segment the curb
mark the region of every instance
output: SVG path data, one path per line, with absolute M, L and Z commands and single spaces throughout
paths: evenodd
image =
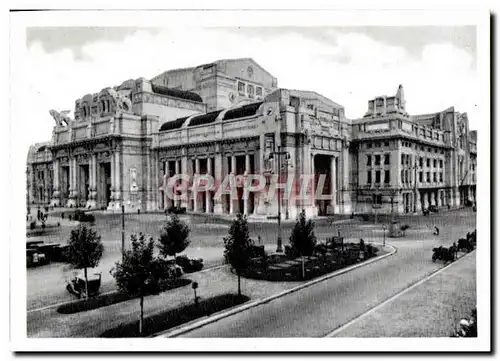
M 381 308 L 414 288 L 423 284 L 431 279 L 435 276 L 446 270 L 452 266 L 457 264 L 461 260 L 472 254 L 475 250 L 471 251 L 462 255 L 454 261 L 440 268 L 421 279 L 411 284 L 407 287 L 400 291 L 390 297 L 347 322 L 328 333 L 322 338 L 328 338 L 335 337 L 339 333 L 343 331 L 360 320 Z
M 79 300 L 65 301 L 48 305 L 42 306 L 38 308 L 27 309 L 27 314 L 42 311 L 53 308 L 57 308 L 64 305 L 67 305 L 81 301 L 78 299 Z M 227 265 L 223 264 L 225 265 L 221 265 L 215 266 L 195 272 L 191 273 L 187 273 L 184 275 L 194 275 L 207 272 L 212 271 L 226 267 Z M 118 291 L 117 287 L 116 289 L 112 290 L 102 293 L 99 294 L 99 296 L 105 296 L 114 293 Z
M 273 300 L 295 292 L 326 280 L 348 272 L 360 267 L 362 267 L 390 256 L 397 252 L 397 248 L 391 245 L 385 245 L 393 250 L 388 253 L 371 259 L 362 263 L 359 263 L 331 273 L 310 281 L 303 284 L 262 299 L 258 299 L 255 301 L 219 314 L 188 325 L 182 325 L 168 331 L 154 335 L 153 337 L 161 337 L 166 338 L 178 336 L 193 330 L 215 322 L 241 312 L 269 302 Z M 370 242 L 373 244 L 383 245 L 377 242 Z

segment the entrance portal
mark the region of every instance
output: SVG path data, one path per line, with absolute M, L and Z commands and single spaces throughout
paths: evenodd
M 79 168 L 79 185 L 78 189 L 79 201 L 79 205 L 84 207 L 88 198 L 89 182 L 89 165 L 80 165 Z
M 319 154 L 314 157 L 314 171 L 315 169 L 314 180 L 315 204 L 317 208 L 318 212 L 318 216 L 326 216 L 328 213 L 328 207 L 331 202 L 330 197 L 327 199 L 319 199 L 328 197 L 325 197 L 331 194 L 331 156 L 323 155 Z M 320 176 L 324 178 L 324 182 L 320 189 L 318 189 L 318 184 L 320 180 Z M 315 192 L 318 191 L 318 194 Z
M 108 163 L 99 163 L 98 186 L 97 201 L 100 207 L 107 207 L 111 200 L 111 165 L 108 161 Z

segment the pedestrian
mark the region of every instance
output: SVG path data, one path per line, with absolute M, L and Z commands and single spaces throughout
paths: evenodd
M 451 207 L 449 203 L 447 205 L 448 210 L 450 210 Z
M 436 225 L 435 227 L 435 234 L 438 235 L 439 235 L 439 229 Z

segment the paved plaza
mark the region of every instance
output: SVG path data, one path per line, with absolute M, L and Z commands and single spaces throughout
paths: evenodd
M 324 336 L 442 267 L 442 263 L 431 261 L 432 248 L 440 245 L 447 246 L 475 228 L 475 213 L 469 208 L 422 216 L 395 216 L 400 223 L 411 225 L 404 238 L 386 238 L 386 243 L 396 248 L 397 252 L 389 257 L 330 279 L 184 334 L 182 337 L 267 337 Z M 71 315 L 58 314 L 53 306 L 76 299 L 65 290 L 66 265 L 54 263 L 49 265 L 28 269 L 27 281 L 28 337 L 95 337 L 107 329 L 137 318 L 137 300 L 131 300 L 103 308 Z M 191 243 L 185 252 L 189 257 L 204 258 L 204 271 L 185 276 L 200 284 L 200 297 L 209 297 L 228 292 L 236 292 L 237 279 L 223 264 L 223 237 L 228 233 L 229 223 L 225 220 L 195 215 L 184 215 L 180 217 L 189 224 L 191 229 Z M 116 286 L 109 270 L 121 255 L 121 214 L 96 212 L 95 228 L 101 236 L 105 248 L 103 258 L 98 268 L 102 271 L 103 282 L 101 292 L 115 291 Z M 318 239 L 323 240 L 339 233 L 349 241 L 358 242 L 361 237 L 367 242 L 384 243 L 383 218 L 379 223 L 365 222 L 355 218 L 332 223 L 325 219 L 317 219 L 315 230 Z M 125 214 L 126 244 L 128 245 L 130 234 L 142 232 L 156 239 L 166 219 L 165 214 L 151 213 L 147 214 Z M 151 315 L 192 301 L 191 287 L 182 287 L 145 299 L 145 316 Z M 243 279 L 242 284 L 243 292 L 253 300 L 258 300 L 297 286 L 300 282 L 271 282 Z M 250 222 L 249 226 L 251 238 L 260 237 L 268 253 L 276 250 L 277 225 L 273 223 Z M 459 300 L 461 310 L 475 305 L 475 281 L 472 271 L 473 265 L 458 273 L 467 278 L 468 298 Z M 68 222 L 56 233 L 29 239 L 48 242 L 66 243 L 72 226 Z M 283 222 L 283 243 L 287 244 L 293 222 Z M 440 236 L 433 235 L 435 225 L 440 229 Z M 450 302 L 450 294 L 443 295 L 443 302 Z M 443 292 L 455 292 L 451 289 L 443 288 Z M 99 325 L 94 327 L 96 318 L 100 320 Z M 358 333 L 368 332 L 364 327 Z M 57 212 L 49 217 L 58 217 Z M 353 333 L 354 328 L 345 331 Z

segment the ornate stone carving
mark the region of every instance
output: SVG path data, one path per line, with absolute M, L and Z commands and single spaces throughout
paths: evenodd
M 67 126 L 72 120 L 68 115 L 70 111 L 71 110 L 64 110 L 60 112 L 58 112 L 54 110 L 50 110 L 49 112 L 52 117 L 53 117 L 55 121 L 57 126 Z
M 103 90 L 103 94 L 108 94 L 113 100 L 115 104 L 117 113 L 118 112 L 131 112 L 132 110 L 132 105 L 131 101 L 127 96 L 122 94 L 111 88 L 107 88 Z

